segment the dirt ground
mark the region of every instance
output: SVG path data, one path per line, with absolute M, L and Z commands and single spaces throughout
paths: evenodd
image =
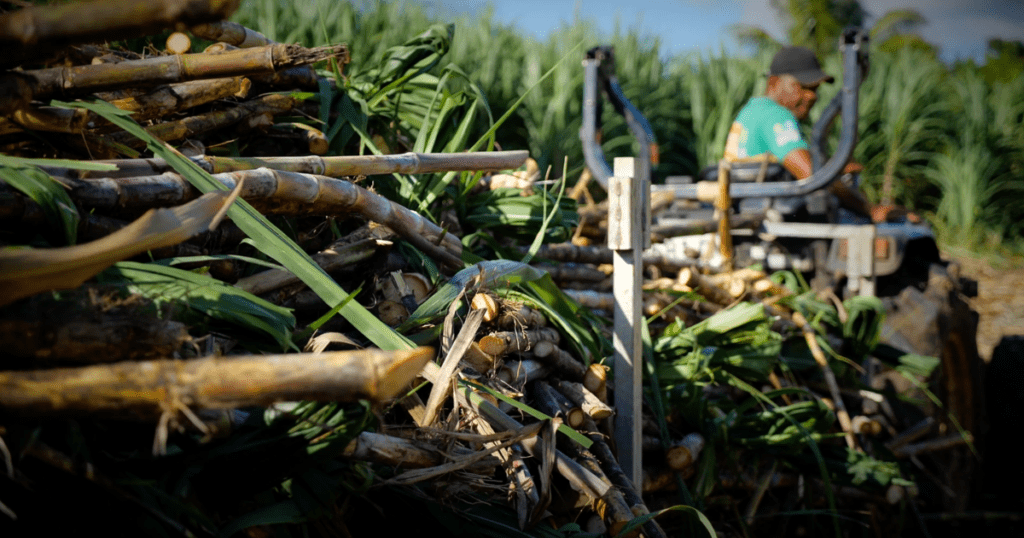
M 1018 263 L 1014 266 L 1006 266 L 995 264 L 983 259 L 958 257 L 956 261 L 962 266 L 962 276 L 978 280 L 978 295 L 970 300 L 971 307 L 981 315 L 978 331 L 978 346 L 980 354 L 987 363 L 990 359 L 993 349 L 1002 337 L 1008 335 L 1024 335 L 1024 266 Z

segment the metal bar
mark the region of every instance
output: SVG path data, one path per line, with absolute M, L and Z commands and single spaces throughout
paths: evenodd
M 582 116 L 581 138 L 585 161 L 592 174 L 604 188 L 608 189 L 608 178 L 612 175 L 612 171 L 608 166 L 598 138 L 599 89 L 598 72 L 601 60 L 588 58 L 583 61 L 584 71 L 584 98 Z
M 863 229 L 870 228 L 873 236 L 875 225 L 832 224 L 806 223 L 785 223 L 763 222 L 764 233 L 780 237 L 827 238 L 847 238 L 856 237 L 867 232 Z
M 609 248 L 613 250 L 613 285 L 615 301 L 613 346 L 614 350 L 615 393 L 614 400 L 616 412 L 614 437 L 621 467 L 634 486 L 642 484 L 641 411 L 642 407 L 641 334 L 640 323 L 644 323 L 642 311 L 642 256 L 645 228 L 645 214 L 640 210 L 644 200 L 643 190 L 650 185 L 646 177 L 637 177 L 639 162 L 633 158 L 615 158 L 613 176 L 609 178 Z

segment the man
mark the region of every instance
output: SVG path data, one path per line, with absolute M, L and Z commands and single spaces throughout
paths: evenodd
M 809 177 L 812 172 L 812 162 L 807 142 L 803 140 L 797 121 L 807 119 L 810 109 L 817 100 L 817 90 L 822 82 L 833 83 L 834 77 L 824 74 L 814 53 L 807 48 L 791 46 L 781 49 L 772 60 L 765 96 L 752 98 L 739 113 L 731 128 L 727 139 L 724 159 L 731 162 L 761 162 L 766 158 L 771 162 L 780 162 L 797 180 Z M 841 181 L 834 181 L 829 187 L 831 192 L 837 196 L 844 207 L 871 218 L 876 223 L 904 216 L 913 221 L 920 220 L 915 215 L 895 206 L 871 204 L 860 192 L 849 187 Z M 855 173 L 864 169 L 859 163 L 849 162 L 842 173 Z

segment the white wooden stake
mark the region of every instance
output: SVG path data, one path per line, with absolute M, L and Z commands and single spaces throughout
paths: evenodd
M 613 252 L 613 288 L 615 300 L 614 323 L 614 372 L 615 440 L 620 466 L 636 488 L 642 483 L 641 445 L 642 373 L 642 352 L 641 325 L 644 321 L 642 311 L 642 256 L 646 221 L 649 211 L 643 211 L 647 198 L 644 191 L 649 188 L 649 181 L 637 177 L 638 169 L 636 159 L 627 157 L 614 159 L 614 176 L 609 179 L 609 205 L 608 246 Z

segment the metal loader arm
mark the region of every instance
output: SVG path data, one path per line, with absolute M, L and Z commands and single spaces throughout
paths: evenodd
M 840 93 L 834 98 L 814 127 L 814 139 L 811 145 L 812 157 L 816 156 L 814 173 L 805 179 L 788 182 L 756 183 L 732 183 L 729 192 L 731 199 L 792 196 L 801 196 L 825 187 L 837 178 L 852 155 L 857 136 L 859 87 L 867 70 L 867 35 L 859 29 L 847 29 L 843 34 L 840 47 L 843 54 L 843 86 Z M 652 185 L 654 191 L 672 191 L 677 199 L 693 199 L 713 202 L 718 196 L 718 182 L 702 181 L 694 184 L 682 185 Z M 823 158 L 824 133 L 841 110 L 842 116 L 842 129 L 836 153 L 822 166 L 818 166 Z
M 583 123 L 580 134 L 582 142 L 585 161 L 592 174 L 604 188 L 608 189 L 608 178 L 614 174 L 607 162 L 599 141 L 601 122 L 601 114 L 599 86 L 619 114 L 623 115 L 630 130 L 640 145 L 639 165 L 640 169 L 637 177 L 649 178 L 651 164 L 657 164 L 658 160 L 657 144 L 651 127 L 647 120 L 625 96 L 618 83 L 614 70 L 614 52 L 612 47 L 602 46 L 589 50 L 583 63 L 585 76 L 584 84 Z

